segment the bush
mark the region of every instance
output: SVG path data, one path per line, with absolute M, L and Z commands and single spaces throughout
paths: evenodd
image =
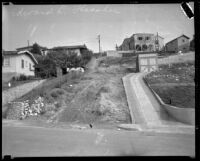
M 56 98 L 60 97 L 59 96 L 64 94 L 66 92 L 62 89 L 53 89 L 50 94 L 51 96 L 51 97 Z

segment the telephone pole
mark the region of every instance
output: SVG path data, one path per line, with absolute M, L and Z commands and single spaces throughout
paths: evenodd
M 100 47 L 100 35 L 98 35 L 99 48 L 99 54 L 101 50 Z

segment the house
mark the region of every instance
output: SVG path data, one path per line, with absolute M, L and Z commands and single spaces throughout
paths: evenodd
M 150 33 L 138 33 L 134 34 L 129 38 L 124 39 L 123 44 L 119 46 L 119 50 L 123 51 L 134 50 L 136 52 L 147 52 L 160 51 L 164 49 L 164 38 L 158 35 L 159 34 L 155 35 Z
M 75 46 L 64 46 L 54 47 L 51 49 L 48 50 L 51 51 L 55 51 L 66 52 L 64 53 L 69 54 L 71 52 L 77 53 L 77 56 L 80 56 L 83 52 L 84 50 L 88 50 L 87 49 L 86 45 L 77 45 Z
M 14 76 L 18 76 L 21 74 L 23 74 L 27 76 L 33 76 L 35 75 L 34 68 L 35 64 L 39 63 L 37 61 L 31 52 L 27 51 L 3 51 L 3 57 L 2 74 L 2 78 L 4 81 L 8 81 L 10 79 Z
M 31 52 L 32 48 L 33 50 L 33 44 L 32 46 L 28 46 L 15 49 L 18 51 L 22 51 L 26 50 Z M 41 52 L 43 56 L 47 54 L 48 50 L 48 48 L 40 46 L 39 44 L 38 47 L 39 47 Z
M 166 42 L 165 49 L 167 52 L 174 52 L 176 53 L 180 51 L 184 52 L 188 52 L 190 48 L 190 44 L 189 40 L 190 38 L 183 34 L 183 35 L 180 36 L 172 40 L 167 43 Z

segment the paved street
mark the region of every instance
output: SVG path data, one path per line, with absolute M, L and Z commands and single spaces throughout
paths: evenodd
M 67 129 L 55 128 L 33 127 L 25 126 L 21 124 L 3 124 L 2 133 L 2 155 L 12 155 L 12 157 L 21 156 L 124 156 L 128 155 L 141 156 L 139 155 L 146 156 L 152 155 L 155 156 L 161 155 L 180 156 L 195 156 L 195 140 L 194 135 L 190 134 L 170 134 L 164 133 L 144 132 L 120 130 L 96 129 Z

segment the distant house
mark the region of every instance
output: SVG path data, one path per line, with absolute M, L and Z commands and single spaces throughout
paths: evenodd
M 33 46 L 27 46 L 25 47 L 18 48 L 15 50 L 19 51 L 23 51 L 26 50 L 31 51 L 33 48 Z M 40 46 L 41 45 L 38 45 L 43 56 L 47 54 L 48 50 L 48 48 Z
M 166 42 L 165 48 L 167 52 L 175 52 L 175 53 L 180 51 L 184 52 L 188 52 L 190 48 L 189 36 L 188 38 L 187 36 L 183 34 L 183 35 L 180 36 L 172 40 L 167 43 Z
M 67 54 L 71 52 L 77 53 L 77 56 L 80 56 L 83 52 L 84 50 L 88 50 L 87 49 L 86 45 L 78 45 L 74 46 L 64 46 L 54 47 L 48 50 L 51 51 L 56 51 L 65 52 Z
M 123 43 L 118 48 L 118 50 L 124 51 L 128 51 L 132 50 L 136 52 L 147 52 L 160 51 L 164 49 L 164 38 L 158 35 L 153 34 L 149 33 L 138 33 L 134 34 L 129 38 L 124 39 Z
M 10 79 L 14 76 L 18 76 L 21 74 L 23 74 L 27 76 L 33 76 L 35 75 L 34 68 L 35 64 L 39 63 L 37 61 L 31 52 L 27 51 L 3 51 L 3 57 L 2 74 L 2 78 L 5 82 L 6 81 Z

